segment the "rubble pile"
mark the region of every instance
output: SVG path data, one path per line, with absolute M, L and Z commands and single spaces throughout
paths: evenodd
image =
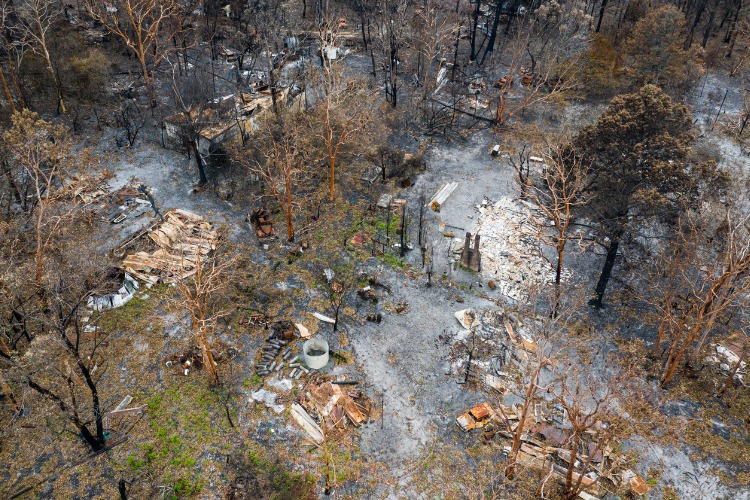
M 164 215 L 164 221 L 148 232 L 149 236 L 160 248 L 151 253 L 141 251 L 126 256 L 122 263 L 123 269 L 140 280 L 152 285 L 158 283 L 175 283 L 195 274 L 204 257 L 216 248 L 216 243 L 219 237 L 217 232 L 212 229 L 212 224 L 203 217 L 185 210 L 171 209 Z
M 536 350 L 536 342 L 533 335 L 525 325 L 501 310 L 489 309 L 478 311 L 470 309 L 455 312 L 455 317 L 463 329 L 455 335 L 449 359 L 451 370 L 459 379 L 465 382 L 474 381 L 484 385 L 504 395 L 509 384 L 507 366 L 518 365 L 526 361 L 528 354 Z
M 320 445 L 325 439 L 325 433 L 329 432 L 334 429 L 345 429 L 350 425 L 357 427 L 368 421 L 372 412 L 372 406 L 370 402 L 361 391 L 347 388 L 357 382 L 337 381 L 329 381 L 319 378 L 308 383 L 302 390 L 302 394 L 292 406 L 290 414 L 291 419 L 305 431 L 313 442 Z
M 261 240 L 274 237 L 275 235 L 275 230 L 271 221 L 269 211 L 265 208 L 258 208 L 251 212 L 248 217 L 249 222 L 251 222 L 255 228 L 257 237 Z
M 741 333 L 737 332 L 722 342 L 711 345 L 715 349 L 715 353 L 707 356 L 706 361 L 711 364 L 717 365 L 721 371 L 732 375 L 733 380 L 740 385 L 747 386 L 748 366 L 746 360 L 750 354 L 750 338 Z
M 493 407 L 485 401 L 457 416 L 456 423 L 465 433 L 481 427 L 483 439 L 487 441 L 497 438 L 508 440 L 503 450 L 507 454 L 511 453 L 513 436 L 519 435 L 521 442 L 516 461 L 524 466 L 538 468 L 545 471 L 560 484 L 565 484 L 565 479 L 572 457 L 571 448 L 572 427 L 564 409 L 555 403 L 548 407 L 546 403 L 535 404 L 524 418 L 520 405 L 507 406 L 500 404 Z M 599 497 L 616 488 L 626 488 L 638 495 L 645 495 L 650 489 L 645 481 L 630 469 L 623 469 L 625 456 L 615 451 L 608 443 L 600 442 L 600 436 L 607 426 L 605 422 L 598 422 L 594 429 L 584 433 L 584 445 L 576 451 L 573 467 L 573 482 L 577 481 L 582 475 L 581 484 L 588 494 Z M 519 430 L 523 419 L 523 428 Z
M 501 293 L 517 301 L 527 301 L 530 291 L 538 289 L 546 283 L 554 283 L 554 271 L 540 253 L 539 242 L 533 235 L 534 231 L 529 211 L 533 209 L 529 204 L 518 203 L 508 197 L 504 197 L 493 204 L 486 200 L 476 208 L 480 214 L 470 233 L 481 235 L 480 250 L 482 258 L 480 274 L 495 281 Z M 570 271 L 563 270 L 563 280 L 570 279 Z M 458 246 L 462 240 L 454 240 Z

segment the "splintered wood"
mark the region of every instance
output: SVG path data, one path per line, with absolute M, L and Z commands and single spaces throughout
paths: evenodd
M 203 256 L 207 255 L 215 248 L 218 235 L 212 228 L 212 224 L 203 217 L 185 210 L 173 209 L 165 214 L 164 221 L 149 232 L 149 236 L 160 248 L 151 253 L 140 251 L 125 257 L 122 264 L 123 269 L 140 280 L 151 284 L 162 283 L 174 283 L 195 274 Z
M 304 394 L 300 399 L 300 403 L 310 415 L 316 417 L 323 428 L 345 428 L 347 421 L 356 427 L 366 422 L 370 416 L 371 410 L 370 403 L 360 391 L 344 389 L 339 385 L 328 382 L 313 382 L 306 387 Z

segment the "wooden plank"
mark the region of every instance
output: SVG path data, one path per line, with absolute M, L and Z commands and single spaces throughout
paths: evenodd
M 347 398 L 344 404 L 344 410 L 349 418 L 356 427 L 360 425 L 367 420 L 366 419 L 359 410 L 356 405 L 351 399 Z
M 319 445 L 323 443 L 325 438 L 322 430 L 318 424 L 312 419 L 302 406 L 297 403 L 293 403 L 291 407 L 290 416 L 294 422 L 298 424 L 308 435 L 314 443 Z
M 513 330 L 512 326 L 508 318 L 504 319 L 504 325 L 509 337 L 511 341 L 515 343 L 518 342 Z
M 438 212 L 441 210 L 443 205 L 447 199 L 457 187 L 459 183 L 447 183 L 440 188 L 433 197 L 430 202 L 430 206 L 433 211 Z

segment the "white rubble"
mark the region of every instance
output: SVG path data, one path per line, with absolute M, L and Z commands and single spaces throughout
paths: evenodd
M 555 277 L 553 267 L 540 253 L 540 242 L 534 236 L 535 228 L 529 218 L 533 205 L 529 203 L 516 202 L 511 197 L 503 197 L 493 204 L 483 203 L 476 207 L 479 215 L 470 232 L 481 236 L 480 242 L 481 260 L 481 275 L 495 281 L 501 293 L 517 301 L 526 301 L 531 291 L 540 289 L 545 283 L 553 283 Z M 563 282 L 569 280 L 572 273 L 564 268 L 562 278 Z

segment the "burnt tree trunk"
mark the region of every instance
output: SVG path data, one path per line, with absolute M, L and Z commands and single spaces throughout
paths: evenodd
M 608 3 L 608 0 L 602 0 L 596 29 L 595 31 L 599 34 L 601 27 L 602 23 L 605 13 L 606 7 Z
M 590 302 L 591 305 L 597 308 L 601 308 L 603 299 L 616 259 L 619 248 L 620 238 L 622 234 L 622 230 L 619 230 L 617 234 L 613 237 L 608 249 L 606 256 L 605 263 L 596 286 L 594 297 Z
M 201 155 L 198 150 L 197 139 L 190 142 L 190 147 L 194 155 L 199 174 L 199 185 L 202 186 L 207 183 L 207 178 L 205 173 L 205 169 Z

